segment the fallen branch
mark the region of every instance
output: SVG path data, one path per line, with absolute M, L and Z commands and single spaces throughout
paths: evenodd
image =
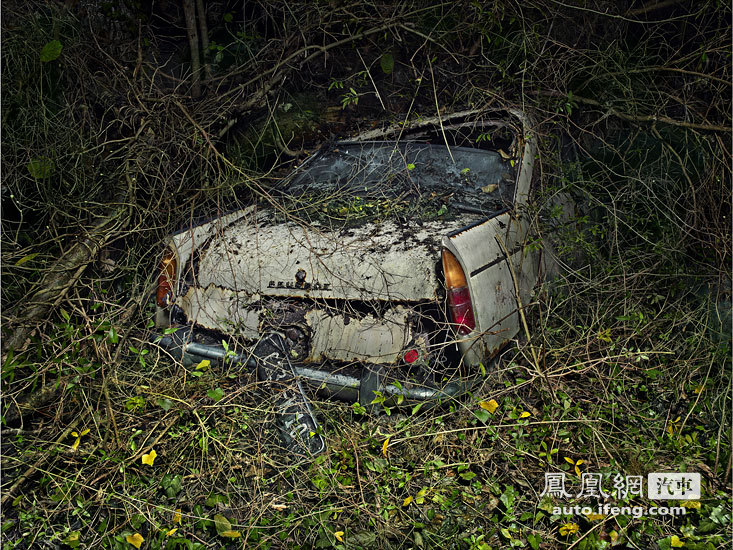
M 440 123 L 447 124 L 449 121 L 478 114 L 486 111 L 486 109 L 469 109 L 471 110 L 460 111 L 445 115 L 422 118 L 418 120 L 409 122 L 399 122 L 385 128 L 374 129 L 349 138 L 351 141 L 368 141 L 373 140 L 391 135 L 398 134 L 407 130 L 412 130 L 435 125 Z M 454 128 L 451 126 L 446 126 L 446 128 Z M 474 124 L 473 122 L 468 124 Z
M 99 252 L 111 238 L 117 235 L 127 226 L 129 219 L 129 210 L 127 200 L 133 193 L 135 179 L 127 173 L 127 193 L 117 203 L 106 216 L 101 217 L 93 226 L 84 231 L 85 235 L 72 245 L 70 249 L 62 255 L 46 273 L 38 285 L 39 289 L 25 304 L 27 311 L 17 323 L 17 327 L 2 343 L 3 356 L 11 349 L 18 350 L 23 346 L 35 324 L 40 320 L 46 317 L 53 308 L 57 307 L 80 277 L 88 265 L 93 262 Z
M 722 132 L 732 132 L 733 128 L 726 126 L 696 123 L 676 120 L 668 117 L 657 115 L 633 115 L 619 111 L 613 107 L 604 104 L 596 100 L 579 96 L 573 94 L 572 98 L 575 102 L 602 108 L 607 110 L 607 114 L 632 122 L 657 122 L 670 125 L 703 131 Z M 540 91 L 532 93 L 548 97 L 567 98 L 563 93 L 552 91 Z

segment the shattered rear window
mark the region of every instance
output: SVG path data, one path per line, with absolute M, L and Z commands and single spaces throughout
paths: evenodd
M 388 218 L 398 215 L 423 219 L 454 219 L 462 213 L 480 214 L 489 217 L 506 209 L 513 200 L 516 178 L 515 161 L 497 152 L 461 147 L 400 142 L 370 142 L 364 143 L 341 143 L 311 159 L 281 190 L 289 211 L 312 222 L 354 222 Z

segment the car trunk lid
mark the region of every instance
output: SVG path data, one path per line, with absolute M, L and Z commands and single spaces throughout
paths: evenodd
M 320 299 L 375 300 L 394 302 L 415 302 L 436 299 L 441 284 L 436 267 L 440 257 L 440 243 L 443 236 L 465 225 L 468 218 L 444 222 L 438 220 L 414 224 L 391 221 L 334 231 L 293 223 L 264 226 L 238 224 L 225 229 L 222 235 L 199 253 L 194 267 L 195 285 L 200 288 L 216 287 L 234 292 L 243 297 L 292 297 Z

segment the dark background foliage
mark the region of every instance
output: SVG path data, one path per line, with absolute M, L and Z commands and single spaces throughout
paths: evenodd
M 713 548 L 730 536 L 730 261 L 731 10 L 727 2 L 703 1 L 366 2 L 69 0 L 2 3 L 2 101 L 3 547 L 129 547 L 126 537 L 139 532 L 150 547 L 207 547 L 228 544 L 211 518 L 221 512 L 247 543 L 264 547 L 543 547 L 605 548 L 616 543 L 638 548 L 669 548 L 675 536 L 689 547 Z M 452 405 L 440 414 L 416 411 L 394 420 L 367 418 L 338 403 L 320 403 L 331 450 L 303 472 L 290 470 L 267 439 L 270 407 L 254 381 L 232 372 L 207 372 L 196 379 L 147 345 L 152 293 L 163 237 L 198 218 L 214 215 L 263 197 L 276 178 L 325 142 L 394 124 L 456 111 L 513 107 L 530 112 L 541 140 L 537 201 L 561 190 L 573 194 L 581 207 L 575 224 L 565 229 L 563 253 L 569 268 L 554 294 L 540 294 L 529 310 L 532 333 L 506 356 L 480 394 Z M 536 483 L 549 468 L 573 469 L 564 458 L 585 460 L 590 471 L 702 471 L 707 499 L 678 520 L 556 517 L 540 504 Z M 498 402 L 496 417 L 488 420 L 476 402 Z M 140 455 L 159 448 L 154 468 L 141 465 Z M 580 532 L 562 535 L 559 526 L 577 521 Z M 172 522 L 176 508 L 184 510 L 182 524 Z M 394 446 L 381 453 L 387 435 Z M 526 410 L 537 424 L 521 419 Z M 539 350 L 539 365 L 528 350 Z

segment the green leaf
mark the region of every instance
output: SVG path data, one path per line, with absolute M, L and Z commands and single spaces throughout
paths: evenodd
M 224 14 L 223 18 L 225 22 L 230 23 L 233 21 L 233 14 L 231 13 L 228 13 Z
M 31 176 L 35 179 L 44 179 L 50 177 L 54 171 L 54 165 L 52 161 L 45 157 L 31 159 L 30 161 L 26 166 Z
M 119 336 L 116 332 L 113 327 L 110 327 L 109 331 L 109 335 L 108 337 L 109 341 L 113 344 L 117 344 L 119 340 Z
M 516 497 L 515 492 L 513 487 L 507 485 L 505 492 L 498 498 L 506 507 L 507 511 L 511 510 Z
M 214 389 L 207 391 L 207 393 L 208 397 L 209 397 L 216 402 L 220 401 L 223 397 L 224 395 L 224 391 L 220 388 L 218 387 Z
M 486 423 L 489 419 L 489 414 L 486 410 L 482 409 L 477 409 L 479 410 L 474 411 L 474 416 L 483 423 Z
M 74 549 L 78 547 L 80 543 L 80 531 L 73 531 L 68 534 L 68 536 L 62 541 L 70 547 Z
M 393 55 L 389 53 L 386 53 L 381 56 L 380 65 L 382 70 L 386 75 L 390 75 L 394 69 L 394 59 Z
M 230 522 L 227 518 L 220 514 L 217 514 L 213 517 L 217 533 L 221 534 L 223 532 L 231 531 L 231 527 L 232 527 Z
M 530 545 L 533 550 L 538 550 L 541 540 L 542 540 L 540 536 L 536 534 L 530 534 L 526 537 Z
M 15 266 L 20 266 L 36 257 L 40 253 L 36 252 L 25 256 L 19 260 L 15 263 Z
M 227 504 L 228 502 L 226 495 L 219 494 L 215 494 L 211 493 L 207 498 L 205 502 L 206 506 L 214 507 L 218 504 Z M 195 515 L 197 515 L 196 513 L 195 511 Z
M 161 407 L 164 411 L 167 411 L 171 409 L 173 405 L 173 402 L 169 399 L 165 398 L 163 399 L 157 399 L 156 401 L 157 405 Z
M 145 401 L 143 397 L 139 396 L 135 396 L 127 399 L 124 405 L 127 410 L 132 411 L 136 410 L 141 409 L 145 406 Z
M 63 47 L 60 41 L 56 40 L 52 40 L 44 45 L 42 49 L 40 54 L 40 58 L 41 62 L 48 62 L 56 60 L 60 55 Z

